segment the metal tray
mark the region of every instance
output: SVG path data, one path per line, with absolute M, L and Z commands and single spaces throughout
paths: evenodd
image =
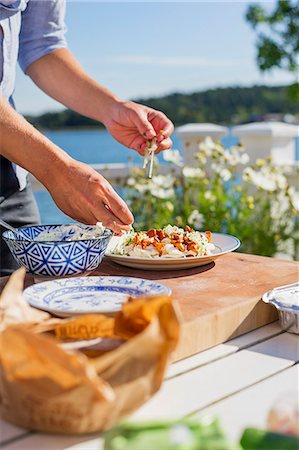
M 299 334 L 299 282 L 293 284 L 279 287 L 267 292 L 263 295 L 262 300 L 266 303 L 272 304 L 277 308 L 279 316 L 280 323 L 283 329 L 288 332 Z

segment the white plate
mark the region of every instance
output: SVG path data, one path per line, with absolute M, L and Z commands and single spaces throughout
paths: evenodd
M 197 267 L 211 263 L 217 258 L 225 254 L 236 250 L 240 245 L 239 239 L 230 235 L 218 233 L 212 233 L 212 242 L 216 248 L 212 255 L 208 256 L 204 256 L 179 258 L 164 258 L 160 257 L 156 258 L 145 258 L 117 255 L 112 254 L 111 252 L 116 245 L 120 237 L 114 236 L 109 243 L 105 255 L 109 259 L 121 265 L 133 268 L 147 270 L 177 270 Z
M 170 295 L 171 291 L 168 287 L 156 282 L 139 278 L 108 276 L 93 276 L 89 277 L 67 278 L 48 281 L 31 286 L 25 289 L 24 294 L 25 298 L 31 306 L 44 310 L 61 317 L 67 317 L 81 314 L 96 313 L 111 314 L 121 309 L 121 306 L 131 294 L 133 296 L 145 295 L 157 295 L 159 294 Z

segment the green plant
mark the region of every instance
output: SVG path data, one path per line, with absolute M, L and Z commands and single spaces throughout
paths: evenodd
M 295 82 L 289 88 L 289 95 L 295 101 L 299 101 L 299 31 L 299 4 L 298 0 L 279 0 L 273 11 L 269 12 L 264 8 L 259 5 L 250 5 L 246 14 L 246 18 L 253 28 L 258 30 L 257 51 L 257 62 L 258 66 L 261 71 L 268 71 L 274 68 L 282 69 L 294 74 L 295 78 Z

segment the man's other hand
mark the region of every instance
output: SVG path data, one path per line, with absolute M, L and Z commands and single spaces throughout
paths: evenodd
M 128 231 L 134 220 L 133 216 L 126 204 L 118 195 L 107 180 L 93 169 L 85 164 L 71 159 L 67 166 L 62 167 L 60 173 L 54 177 L 50 176 L 45 184 L 57 206 L 66 214 L 77 221 L 87 224 L 94 224 L 98 221 L 101 221 L 105 227 L 109 228 L 117 234 L 123 231 Z

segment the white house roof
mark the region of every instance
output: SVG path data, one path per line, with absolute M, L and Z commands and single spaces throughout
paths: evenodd
M 285 137 L 295 137 L 299 136 L 299 126 L 295 125 L 287 124 L 283 122 L 276 122 L 256 122 L 243 125 L 237 126 L 233 128 L 232 133 L 237 136 L 246 136 L 253 135 L 260 136 Z
M 217 136 L 226 134 L 228 128 L 211 123 L 191 123 L 176 128 L 176 132 L 180 135 L 199 136 L 212 136 L 217 135 Z

